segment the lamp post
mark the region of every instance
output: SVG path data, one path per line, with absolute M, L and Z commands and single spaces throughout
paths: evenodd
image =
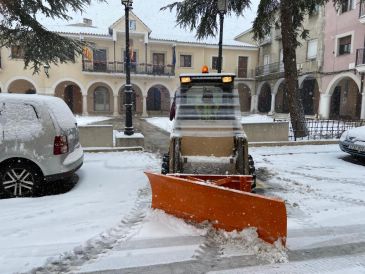
M 129 12 L 132 8 L 133 0 L 121 0 L 122 3 L 125 7 L 125 32 L 126 38 L 125 36 L 126 42 L 126 73 L 125 96 L 125 106 L 126 112 L 125 125 L 124 134 L 129 136 L 134 134 L 134 130 L 132 120 L 132 86 L 130 80 L 130 69 L 129 38 Z
M 222 69 L 222 52 L 223 34 L 224 16 L 226 14 L 227 10 L 228 6 L 227 8 L 228 3 L 227 0 L 218 0 L 218 8 L 220 21 L 220 25 L 219 44 L 218 63 L 218 69 L 217 67 L 218 73 L 221 73 Z

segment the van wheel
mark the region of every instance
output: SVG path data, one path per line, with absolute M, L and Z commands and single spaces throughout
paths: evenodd
M 28 197 L 33 196 L 38 194 L 40 183 L 41 173 L 31 165 L 17 161 L 13 163 L 8 163 L 7 166 L 2 168 L 0 172 L 1 176 L 0 181 L 0 193 L 5 197 Z

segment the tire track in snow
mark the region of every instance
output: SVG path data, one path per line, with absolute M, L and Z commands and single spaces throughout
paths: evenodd
M 353 205 L 361 206 L 365 206 L 365 201 L 360 199 L 349 198 L 344 196 L 336 195 L 332 195 L 321 193 L 320 193 L 308 185 L 305 185 L 301 183 L 296 180 L 289 178 L 284 178 L 280 176 L 275 176 L 275 179 L 282 181 L 287 183 L 287 186 L 289 186 L 291 190 L 284 190 L 287 192 L 293 192 L 294 188 L 302 194 L 309 195 L 311 194 L 312 197 L 315 198 L 325 199 L 334 202 L 334 201 L 341 202 Z
M 76 268 L 81 266 L 87 262 L 98 258 L 102 254 L 106 253 L 118 244 L 128 241 L 137 231 L 146 215 L 147 209 L 150 205 L 151 193 L 149 186 L 146 186 L 138 191 L 137 199 L 136 199 L 135 204 L 131 211 L 126 217 L 122 219 L 118 225 L 89 240 L 83 246 L 75 247 L 72 251 L 61 254 L 58 258 L 49 258 L 44 266 L 35 268 L 26 273 L 37 274 L 62 273 L 68 273 Z

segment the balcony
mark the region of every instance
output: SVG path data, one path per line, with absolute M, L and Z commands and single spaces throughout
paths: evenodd
M 255 69 L 244 69 L 238 68 L 235 70 L 236 78 L 241 79 L 250 79 L 255 78 Z
M 98 73 L 116 73 L 125 74 L 126 70 L 126 63 L 117 61 L 113 62 L 93 61 L 83 60 L 82 69 L 83 72 Z M 151 75 L 156 76 L 175 76 L 175 69 L 173 65 L 157 65 L 141 63 L 137 63 L 131 62 L 131 74 Z
M 365 71 L 365 48 L 361 48 L 356 50 L 356 70 L 361 73 L 364 73 Z
M 282 62 L 276 62 L 267 65 L 261 66 L 256 68 L 256 78 L 262 78 L 258 80 L 271 79 L 276 79 L 284 77 L 284 63 Z M 297 64 L 297 68 L 298 74 L 299 75 L 318 72 L 319 68 L 317 60 L 309 60 L 309 61 Z
M 359 17 L 359 21 L 364 24 L 365 22 L 365 0 L 361 0 L 360 2 Z
M 262 66 L 260 66 L 256 68 L 256 77 L 275 76 L 273 77 L 277 76 L 278 73 L 284 72 L 284 66 L 282 62 L 276 62 L 274 63 L 269 64 Z

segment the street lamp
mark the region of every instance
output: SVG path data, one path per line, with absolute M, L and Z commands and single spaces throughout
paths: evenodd
M 132 120 L 132 92 L 133 94 L 130 78 L 130 69 L 129 38 L 129 12 L 132 8 L 133 0 L 121 0 L 121 2 L 125 7 L 125 32 L 126 38 L 125 36 L 126 42 L 126 73 L 125 96 L 125 106 L 126 112 L 125 125 L 124 134 L 129 136 L 134 134 L 134 130 Z
M 223 34 L 224 16 L 226 14 L 228 7 L 227 8 L 228 2 L 227 0 L 218 0 L 218 7 L 220 22 L 220 27 L 219 44 L 218 63 L 218 69 L 217 67 L 218 73 L 221 73 L 222 69 L 222 52 Z

